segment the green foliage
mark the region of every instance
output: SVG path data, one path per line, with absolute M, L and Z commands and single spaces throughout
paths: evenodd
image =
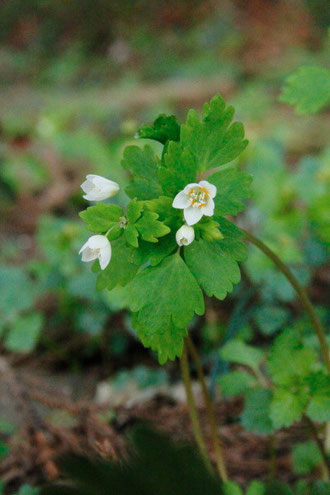
M 245 258 L 246 248 L 244 244 L 239 240 L 240 232 L 229 222 L 224 219 L 218 218 L 219 221 L 220 231 L 223 236 L 222 240 L 211 242 L 203 239 L 199 240 L 184 248 L 184 252 L 185 260 L 191 271 L 204 291 L 209 297 L 214 296 L 220 300 L 225 298 L 228 292 L 233 291 L 233 284 L 240 282 L 240 272 L 237 261 L 241 261 Z
M 183 148 L 179 143 L 171 141 L 168 145 L 164 158 L 164 165 L 160 168 L 158 173 L 159 181 L 165 194 L 167 194 L 173 197 L 188 184 L 195 182 L 196 178 L 197 163 L 190 151 Z
M 28 353 L 33 350 L 37 342 L 43 326 L 43 318 L 41 314 L 37 312 L 33 312 L 22 316 L 16 319 L 11 329 L 7 335 L 4 342 L 5 346 L 9 351 L 14 352 Z
M 309 418 L 313 421 L 321 423 L 330 421 L 330 376 L 324 372 L 318 371 L 309 375 L 306 380 L 309 388 L 310 398 L 306 413 Z
M 322 457 L 318 447 L 313 441 L 310 441 L 302 443 L 296 444 L 293 448 L 292 453 L 292 457 L 293 469 L 295 473 L 300 474 L 307 474 L 309 473 L 322 462 Z
M 241 489 L 237 483 L 229 481 L 222 484 L 223 495 L 243 495 L 243 493 Z
M 271 434 L 274 430 L 272 422 L 270 418 L 270 410 L 272 394 L 268 389 L 264 389 L 258 388 L 250 391 L 246 394 L 244 408 L 241 419 L 243 427 L 256 434 Z
M 262 332 L 266 335 L 271 335 L 281 328 L 283 328 L 284 324 L 288 318 L 288 311 L 284 308 L 278 306 L 272 305 L 264 305 L 257 309 L 255 315 L 255 319 Z
M 209 103 L 204 105 L 202 121 L 195 110 L 189 110 L 186 122 L 181 127 L 181 144 L 183 148 L 189 150 L 196 161 L 198 171 L 203 172 L 208 169 L 218 167 L 231 161 L 239 155 L 246 147 L 248 142 L 244 138 L 244 129 L 242 124 L 238 122 L 231 124 L 235 110 L 231 107 L 226 108 L 224 100 L 217 94 Z
M 202 292 L 193 276 L 179 254 L 175 254 L 166 258 L 157 267 L 148 267 L 140 271 L 129 286 L 129 305 L 131 310 L 138 313 L 134 318 L 133 322 L 137 329 L 140 338 L 144 344 L 158 351 L 160 361 L 165 362 L 168 357 L 172 359 L 181 354 L 186 328 L 194 314 L 204 314 L 204 302 Z
M 125 148 L 122 163 L 123 168 L 130 172 L 132 178 L 126 189 L 127 195 L 132 199 L 136 198 L 139 200 L 153 199 L 158 197 L 161 193 L 161 188 L 158 182 L 157 174 L 159 166 L 159 160 L 149 146 L 145 146 L 143 150 L 136 146 L 129 146 Z
M 248 174 L 239 170 L 235 167 L 231 167 L 220 171 L 212 175 L 210 180 L 217 188 L 218 193 L 215 199 L 216 210 L 217 214 L 222 216 L 227 215 L 235 215 L 244 209 L 245 207 L 244 201 L 251 196 L 251 187 L 252 177 Z
M 254 376 L 246 372 L 242 371 L 236 370 L 220 376 L 218 380 L 219 386 L 220 384 L 221 394 L 225 397 L 229 397 L 241 395 L 257 385 L 257 381 Z
M 164 236 L 170 232 L 170 228 L 158 220 L 159 216 L 157 213 L 150 211 L 145 211 L 140 219 L 135 224 L 136 228 L 141 236 L 142 239 L 146 241 L 155 243 L 158 242 L 158 238 Z
M 298 390 L 292 389 L 279 388 L 275 390 L 271 405 L 270 415 L 275 428 L 286 427 L 290 426 L 295 422 L 300 420 L 307 404 L 308 396 L 306 392 L 302 389 Z
M 0 306 L 1 318 L 6 321 L 12 321 L 21 312 L 29 309 L 34 302 L 37 294 L 35 286 L 26 274 L 25 270 L 19 267 L 9 266 L 0 266 L 0 284 L 2 288 L 6 287 L 6 290 L 0 290 Z
M 85 223 L 87 229 L 93 232 L 102 234 L 109 230 L 110 228 L 115 226 L 123 215 L 123 210 L 120 206 L 113 204 L 107 204 L 99 203 L 94 206 L 92 206 L 81 212 L 80 211 L 80 216 Z
M 137 265 L 132 262 L 132 257 L 134 252 L 134 248 L 126 244 L 124 236 L 121 237 L 111 242 L 112 248 L 112 257 L 117 261 L 114 263 L 110 263 L 104 271 L 100 271 L 97 261 L 95 264 L 95 269 L 99 272 L 96 285 L 98 290 L 106 288 L 110 290 L 119 285 L 123 287 L 127 285 L 134 277 L 138 270 Z
M 297 114 L 304 114 L 315 113 L 327 105 L 330 100 L 330 70 L 325 68 L 313 66 L 308 66 L 300 68 L 297 72 L 288 77 L 288 78 L 280 96 L 280 101 L 294 105 L 296 109 Z
M 155 121 L 153 126 L 143 126 L 138 132 L 138 136 L 159 141 L 165 145 L 160 160 L 149 145 L 144 147 L 130 146 L 125 148 L 122 163 L 123 168 L 130 173 L 130 181 L 125 193 L 133 200 L 128 203 L 125 217 L 117 205 L 101 204 L 88 208 L 81 216 L 91 231 L 103 233 L 114 227 L 115 235 L 108 233 L 112 246 L 111 264 L 102 272 L 94 262 L 94 271 L 98 272 L 97 287 L 102 289 L 128 286 L 124 296 L 125 304 L 133 311 L 132 324 L 143 344 L 157 351 L 160 362 L 180 356 L 188 325 L 194 314 L 204 314 L 204 293 L 223 300 L 241 278 L 238 263 L 246 258 L 246 245 L 242 243 L 240 230 L 222 216 L 236 214 L 244 208 L 244 201 L 250 194 L 251 177 L 233 167 L 214 173 L 214 182 L 218 190 L 215 202 L 215 219 L 205 217 L 194 227 L 196 240 L 190 245 L 179 250 L 174 236 L 183 223 L 182 212 L 172 206 L 174 196 L 188 184 L 201 180 L 200 173 L 206 169 L 223 165 L 234 159 L 247 145 L 242 124 L 238 123 L 231 124 L 234 110 L 230 107 L 226 109 L 223 99 L 217 95 L 204 108 L 202 121 L 194 111 L 190 111 L 186 122 L 180 129 L 175 118 L 162 115 Z
M 249 367 L 254 370 L 257 370 L 264 355 L 262 351 L 252 346 L 247 344 L 240 340 L 232 340 L 227 343 L 221 348 L 220 353 L 221 358 L 227 361 L 244 365 Z
M 168 141 L 179 141 L 180 137 L 180 127 L 175 116 L 174 115 L 168 116 L 164 114 L 160 114 L 154 122 L 152 126 L 148 125 L 144 125 L 138 129 L 137 134 L 139 138 L 152 139 L 164 144 Z

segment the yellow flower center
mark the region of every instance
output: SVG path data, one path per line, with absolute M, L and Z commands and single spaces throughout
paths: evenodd
M 200 208 L 206 205 L 209 195 L 208 191 L 204 188 L 200 187 L 194 187 L 196 188 L 192 188 L 189 192 L 188 195 L 190 199 L 190 204 L 191 206 L 196 208 Z

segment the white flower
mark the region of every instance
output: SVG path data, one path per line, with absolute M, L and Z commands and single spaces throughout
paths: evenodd
M 102 270 L 106 268 L 110 261 L 111 257 L 111 246 L 109 241 L 106 236 L 102 235 L 94 235 L 88 239 L 88 241 L 84 244 L 78 254 L 82 254 L 82 261 L 87 262 L 98 259 Z
M 100 176 L 91 174 L 86 176 L 86 181 L 80 186 L 86 194 L 83 196 L 86 200 L 93 201 L 101 201 L 113 196 L 118 193 L 119 189 L 120 189 L 119 185 L 115 182 Z
M 185 224 L 180 227 L 176 234 L 176 241 L 179 246 L 185 245 L 186 246 L 190 244 L 194 241 L 195 237 L 195 233 L 194 228 Z
M 202 182 L 188 184 L 183 190 L 178 193 L 174 199 L 172 207 L 184 210 L 184 216 L 185 220 L 188 225 L 194 225 L 201 219 L 203 215 L 212 216 L 214 212 L 214 207 L 215 207 L 213 199 L 216 196 L 217 188 L 213 185 L 206 181 L 200 181 Z

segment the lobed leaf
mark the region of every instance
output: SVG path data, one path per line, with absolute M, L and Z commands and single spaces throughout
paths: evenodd
M 122 236 L 111 243 L 112 249 L 112 258 L 105 270 L 99 272 L 96 285 L 97 289 L 100 290 L 107 288 L 110 290 L 119 285 L 123 287 L 127 285 L 132 280 L 136 274 L 138 269 L 137 265 L 132 262 L 132 254 L 136 249 L 127 245 L 124 235 Z
M 103 234 L 104 233 L 120 221 L 119 220 L 123 215 L 123 211 L 122 207 L 114 204 L 109 204 L 99 203 L 94 206 L 89 207 L 83 211 L 79 214 L 82 219 L 86 224 L 86 228 L 92 232 Z
M 244 139 L 244 129 L 242 124 L 238 122 L 231 124 L 235 110 L 230 106 L 226 108 L 224 100 L 219 94 L 212 98 L 210 102 L 204 105 L 202 120 L 196 110 L 189 110 L 186 121 L 181 127 L 181 136 L 180 143 L 185 150 L 189 150 L 196 161 L 199 172 L 226 164 L 235 158 L 246 148 L 248 141 Z
M 168 145 L 167 150 L 164 156 L 164 165 L 159 170 L 158 175 L 159 181 L 165 194 L 169 195 L 173 198 L 179 191 L 184 189 L 187 184 L 196 182 L 197 163 L 190 151 L 182 148 L 179 143 L 171 142 Z
M 156 140 L 164 145 L 167 141 L 179 141 L 180 137 L 180 125 L 178 124 L 176 116 L 172 115 L 160 114 L 156 119 L 152 125 L 144 125 L 139 128 L 136 135 L 140 138 Z
M 164 236 L 169 233 L 171 229 L 166 225 L 162 222 L 158 220 L 159 216 L 157 213 L 150 211 L 145 211 L 140 219 L 135 224 L 136 228 L 141 236 L 143 240 L 154 243 L 158 242 L 158 238 Z
M 123 168 L 130 172 L 132 177 L 130 182 L 126 189 L 127 194 L 131 199 L 136 198 L 139 200 L 143 200 L 157 198 L 161 193 L 161 187 L 158 181 L 157 175 L 159 166 L 159 160 L 154 153 L 150 146 L 146 146 L 142 149 L 136 146 L 129 146 L 125 148 L 122 163 Z
M 177 253 L 166 258 L 158 265 L 154 267 L 148 267 L 140 271 L 129 286 L 129 305 L 131 310 L 138 313 L 134 318 L 134 322 L 138 331 L 146 343 L 162 355 L 163 360 L 166 356 L 172 359 L 169 354 L 170 342 L 178 338 L 182 343 L 185 333 L 185 329 L 195 313 L 201 315 L 204 311 L 204 300 L 202 292 L 195 279 L 182 259 Z M 174 353 L 177 355 L 178 344 L 176 340 Z

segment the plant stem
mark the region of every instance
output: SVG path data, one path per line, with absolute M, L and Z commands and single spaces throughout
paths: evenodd
M 304 288 L 298 281 L 291 271 L 273 251 L 260 240 L 245 230 L 241 229 L 244 233 L 246 238 L 268 256 L 285 276 L 296 291 L 302 303 L 310 317 L 313 323 L 320 345 L 322 357 L 329 374 L 330 372 L 330 358 L 325 331 L 316 313 Z
M 222 481 L 224 482 L 228 481 L 228 478 L 225 465 L 221 446 L 218 434 L 215 416 L 215 412 L 213 406 L 206 384 L 202 367 L 197 351 L 189 335 L 186 340 L 190 353 L 194 362 L 204 398 L 206 410 L 209 422 L 214 450 L 216 459 L 216 463 L 219 474 Z
M 330 481 L 330 460 L 327 454 L 326 449 L 319 435 L 316 427 L 312 420 L 306 416 L 304 416 L 304 419 L 318 447 L 322 457 L 323 461 L 323 467 L 325 474 L 326 481 Z
M 183 351 L 182 355 L 180 359 L 180 364 L 182 377 L 185 388 L 188 408 L 192 426 L 194 436 L 205 464 L 208 469 L 212 471 L 212 466 L 208 454 L 203 435 L 195 402 L 192 390 L 190 375 L 189 370 L 188 355 L 186 345 L 184 345 Z

